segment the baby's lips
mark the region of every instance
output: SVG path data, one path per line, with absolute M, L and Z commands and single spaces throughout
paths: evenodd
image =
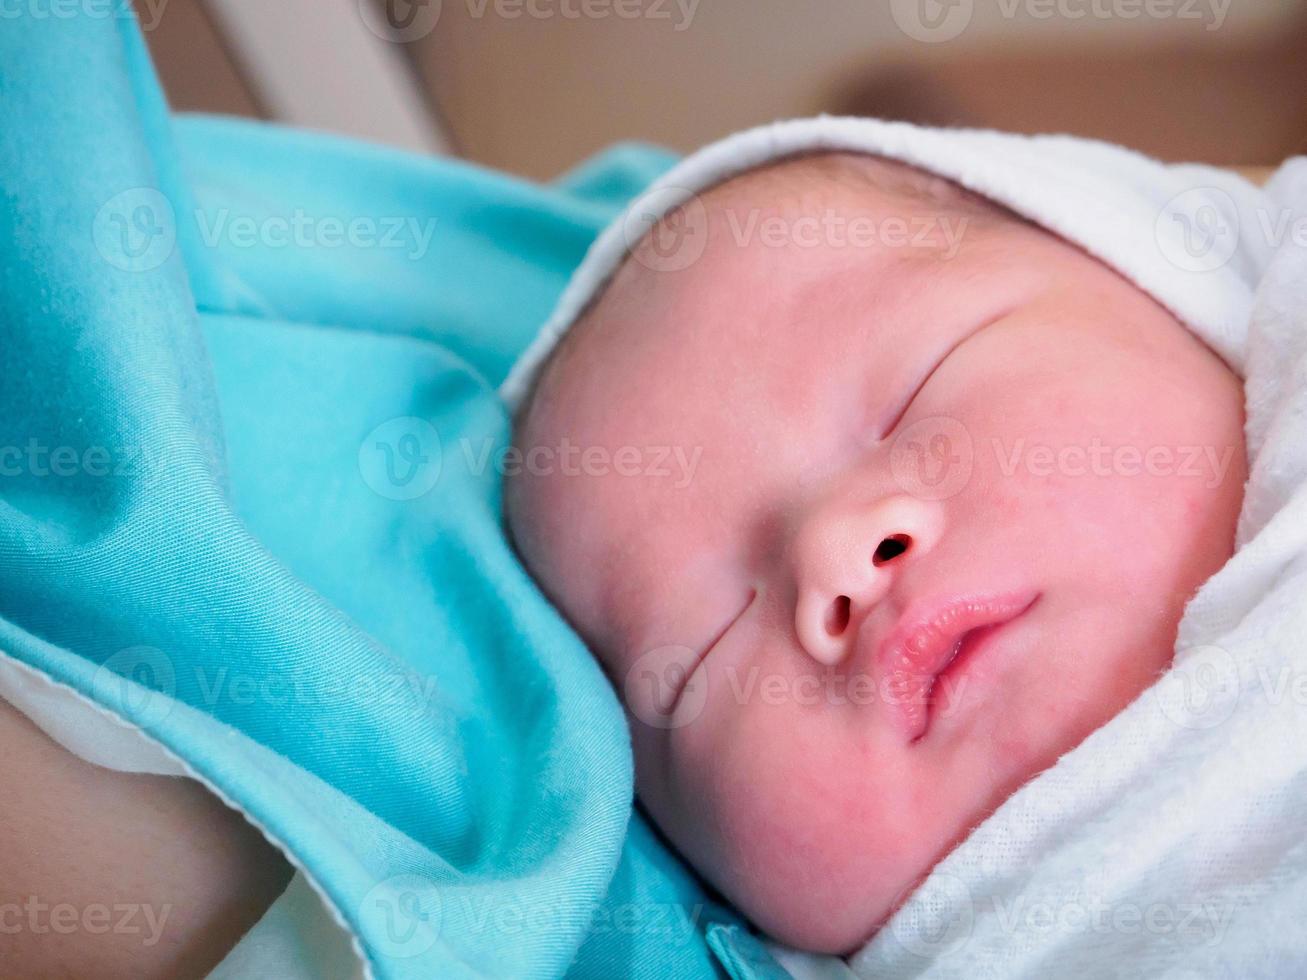
M 653 728 L 668 730 L 682 727 L 696 721 L 707 702 L 708 682 L 706 673 L 697 669 L 701 658 L 699 653 L 687 646 L 672 644 L 652 648 L 636 659 L 627 671 L 623 684 L 624 699 L 629 712 L 641 722 Z
M 937 680 L 967 648 L 968 637 L 974 642 L 984 642 L 993 631 L 1025 613 L 1039 597 L 1039 593 L 1029 588 L 1009 592 L 966 593 L 926 598 L 913 602 L 887 636 L 876 643 L 869 637 L 862 641 L 864 648 L 860 654 L 887 687 L 889 713 L 895 726 L 909 743 L 921 737 L 929 726 L 928 696 Z

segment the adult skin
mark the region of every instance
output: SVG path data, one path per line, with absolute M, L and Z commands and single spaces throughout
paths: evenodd
M 192 779 L 120 772 L 93 765 L 61 747 L 11 704 L 0 702 L 0 871 L 0 976 L 13 977 L 179 978 L 205 976 L 262 915 L 288 883 L 292 871 L 283 857 L 250 824 Z

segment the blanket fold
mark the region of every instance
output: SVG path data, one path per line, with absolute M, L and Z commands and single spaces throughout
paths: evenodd
M 704 932 L 712 902 L 632 812 L 631 760 L 620 706 L 592 659 L 522 571 L 500 531 L 498 461 L 507 441 L 507 416 L 494 390 L 596 232 L 670 158 L 650 148 L 625 147 L 554 187 L 540 187 L 470 167 L 247 122 L 169 118 L 135 20 L 114 8 L 6 18 L 0 37 L 0 344 L 0 652 L 97 702 L 165 747 L 283 848 L 350 929 L 376 977 L 715 975 Z

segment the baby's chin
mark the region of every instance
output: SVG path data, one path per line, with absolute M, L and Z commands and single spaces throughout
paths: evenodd
M 870 883 L 841 888 L 829 882 L 811 882 L 788 888 L 784 894 L 768 894 L 754 913 L 749 913 L 747 899 L 737 903 L 764 934 L 778 942 L 803 951 L 840 956 L 851 956 L 872 938 L 920 882 L 914 878 L 908 884 L 887 890 Z
M 906 798 L 921 792 L 919 788 L 902 797 L 891 790 L 883 794 L 885 807 L 865 799 L 866 786 L 843 797 L 852 780 L 831 782 L 820 777 L 805 791 L 796 791 L 793 781 L 754 770 L 738 786 L 751 785 L 757 792 L 711 794 L 690 810 L 664 796 L 659 801 L 676 808 L 659 821 L 661 807 L 646 807 L 685 858 L 768 938 L 800 950 L 842 956 L 852 954 L 868 942 L 924 879 L 934 865 L 957 843 L 959 832 L 950 820 L 938 819 L 962 807 L 959 800 L 941 800 L 934 820 L 920 813 L 912 819 Z
M 803 852 L 806 867 L 796 868 L 792 860 L 795 852 L 786 854 L 771 845 L 754 848 L 734 861 L 738 871 L 720 884 L 729 899 L 769 938 L 799 950 L 842 956 L 851 955 L 869 941 L 926 876 L 893 857 L 888 862 L 860 859 L 857 851 L 861 835 L 851 828 L 843 840 L 819 849 L 809 848 Z

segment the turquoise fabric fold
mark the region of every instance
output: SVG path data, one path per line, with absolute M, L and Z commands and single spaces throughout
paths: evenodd
M 619 146 L 546 187 L 469 166 L 267 125 L 169 114 L 135 21 L 108 4 L 85 4 L 59 18 L 19 12 L 0 26 L 0 650 L 99 702 L 169 748 L 272 835 L 319 885 L 357 935 L 376 977 L 695 977 L 721 975 L 706 937 L 710 924 L 738 922 L 712 900 L 632 808 L 632 765 L 623 714 L 599 668 L 518 564 L 501 530 L 499 473 L 509 425 L 494 388 L 547 313 L 594 235 L 673 158 L 648 146 Z

